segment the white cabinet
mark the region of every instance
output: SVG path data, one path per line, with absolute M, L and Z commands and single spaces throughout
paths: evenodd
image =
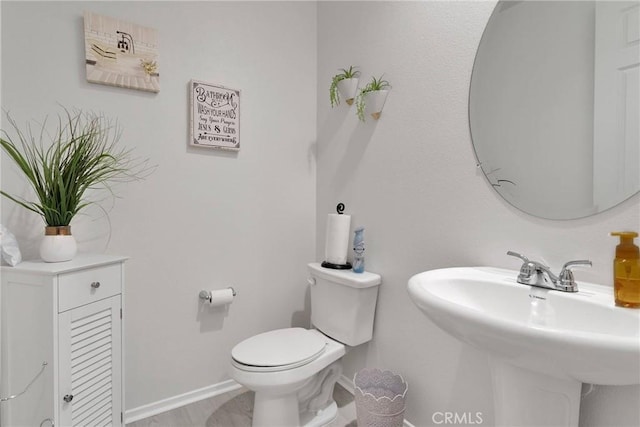
M 122 315 L 125 257 L 105 255 L 78 254 L 73 261 L 60 263 L 24 262 L 15 267 L 2 267 L 0 301 L 1 312 L 0 397 L 5 398 L 22 392 L 30 384 L 26 392 L 17 397 L 0 403 L 0 426 L 122 426 L 124 406 L 122 343 L 123 335 Z

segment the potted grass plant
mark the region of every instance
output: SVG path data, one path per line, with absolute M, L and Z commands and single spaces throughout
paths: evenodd
M 357 96 L 356 103 L 356 108 L 358 117 L 361 121 L 365 122 L 365 109 L 367 109 L 375 120 L 378 120 L 384 107 L 389 90 L 391 87 L 390 83 L 381 77 L 379 78 L 372 77 L 371 81 L 361 89 Z
M 40 246 L 40 257 L 47 262 L 68 261 L 74 257 L 77 251 L 76 241 L 71 232 L 70 222 L 81 210 L 93 202 L 87 197 L 89 190 L 104 189 L 113 192 L 111 183 L 141 179 L 153 170 L 146 161 L 134 157 L 131 150 L 120 147 L 118 143 L 121 133 L 117 125 L 103 115 L 90 112 L 72 111 L 65 109 L 63 114 L 58 115 L 58 125 L 55 133 L 49 134 L 46 129 L 46 120 L 41 126 L 38 138 L 34 137 L 30 124 L 24 133 L 7 113 L 7 119 L 14 131 L 13 139 L 3 129 L 0 141 L 3 150 L 22 172 L 35 194 L 35 201 L 30 201 L 0 190 L 0 194 L 28 210 L 41 216 L 45 224 L 45 235 Z M 51 140 L 45 144 L 45 135 Z
M 332 107 L 339 105 L 341 95 L 345 100 L 345 101 L 349 106 L 353 104 L 356 92 L 357 91 L 358 79 L 360 72 L 354 66 L 350 66 L 349 69 L 340 69 L 341 72 L 333 76 L 330 88 L 330 101 Z

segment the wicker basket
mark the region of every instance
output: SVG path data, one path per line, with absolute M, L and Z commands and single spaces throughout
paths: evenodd
M 401 376 L 389 371 L 383 371 L 373 368 L 364 368 L 354 375 L 354 393 L 356 405 L 357 421 L 359 427 L 401 427 L 404 421 L 405 401 L 408 385 Z

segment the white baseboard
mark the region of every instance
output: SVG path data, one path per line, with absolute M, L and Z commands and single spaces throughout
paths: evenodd
M 406 427 L 415 427 L 415 426 L 405 419 L 403 422 L 403 426 Z
M 352 379 L 345 377 L 347 376 L 341 375 L 337 382 L 339 384 L 352 394 L 354 394 L 354 385 Z M 403 422 L 403 427 L 415 427 L 415 426 L 405 419 Z
M 339 384 L 352 394 L 354 394 L 354 387 L 352 379 L 345 377 L 347 376 L 341 375 L 337 382 Z
M 236 390 L 243 387 L 234 380 L 228 380 L 223 382 L 192 391 L 125 411 L 124 418 L 125 424 L 140 420 L 180 407 L 205 399 Z M 337 382 L 353 395 L 354 389 L 353 381 L 342 374 Z M 410 422 L 405 419 L 403 423 L 403 427 L 415 427 Z
M 125 411 L 124 418 L 125 423 L 129 423 L 149 417 L 180 407 L 205 399 L 219 395 L 239 389 L 242 386 L 233 380 L 228 380 L 179 395 L 168 398 Z

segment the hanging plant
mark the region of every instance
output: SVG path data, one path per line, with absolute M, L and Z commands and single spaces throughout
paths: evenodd
M 391 86 L 387 80 L 383 80 L 381 75 L 381 77 L 377 79 L 373 76 L 371 81 L 363 88 L 359 91 L 356 101 L 357 114 L 359 119 L 364 122 L 365 120 L 365 109 L 368 105 L 370 107 L 372 117 L 377 120 L 380 116 L 389 90 Z
M 340 104 L 340 94 L 345 98 L 345 102 L 349 105 L 353 104 L 357 87 L 358 79 L 360 72 L 354 66 L 350 66 L 349 69 L 341 69 L 341 73 L 335 75 L 332 79 L 330 87 L 330 96 L 331 108 Z

